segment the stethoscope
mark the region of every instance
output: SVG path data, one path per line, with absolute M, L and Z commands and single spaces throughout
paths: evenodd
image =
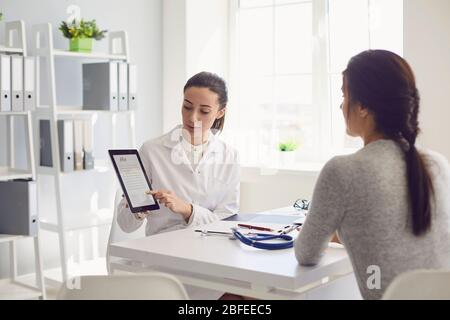
M 257 233 L 247 237 L 237 230 L 237 228 L 231 228 L 232 233 L 235 238 L 239 240 L 243 243 L 249 246 L 256 248 L 268 250 L 274 250 L 292 248 L 295 239 L 291 236 L 283 233 L 274 235 L 272 234 L 267 234 Z M 270 242 L 263 242 L 269 240 L 274 240 L 276 239 L 283 240 L 283 242 L 278 242 L 274 243 Z

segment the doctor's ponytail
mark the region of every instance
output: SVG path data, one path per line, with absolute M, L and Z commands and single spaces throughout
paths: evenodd
M 190 78 L 187 82 L 184 87 L 183 92 L 192 87 L 207 88 L 218 95 L 219 105 L 219 110 L 225 108 L 228 102 L 228 93 L 226 84 L 224 80 L 216 74 L 208 72 L 200 72 Z M 215 131 L 222 131 L 224 126 L 225 118 L 225 114 L 220 118 L 215 120 L 211 129 Z

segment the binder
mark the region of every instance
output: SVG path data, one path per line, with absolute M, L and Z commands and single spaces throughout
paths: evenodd
M 12 93 L 11 101 L 12 111 L 23 111 L 23 102 L 24 104 L 23 95 L 23 56 L 11 56 L 11 95 Z
M 10 77 L 11 71 L 11 63 L 10 56 L 4 55 L 0 55 L 0 95 L 1 93 L 0 100 L 0 111 L 7 111 L 5 112 L 11 111 L 11 93 L 10 95 L 11 85 Z
M 0 234 L 7 234 L 36 236 L 38 232 L 38 214 L 37 191 L 36 181 L 18 180 L 13 181 L 4 181 L 0 182 Z
M 74 170 L 74 159 L 73 155 L 74 147 L 73 145 L 74 141 L 74 135 L 73 120 L 57 120 L 58 131 L 60 159 L 61 171 L 66 172 L 70 172 Z
M 134 64 L 128 64 L 128 109 L 133 110 L 135 110 L 137 106 L 137 66 Z
M 83 129 L 84 121 L 82 120 L 74 120 L 73 124 L 74 126 L 73 130 L 74 136 L 73 135 L 74 141 L 74 145 L 73 143 L 74 149 L 74 169 L 77 170 L 83 170 Z
M 118 62 L 100 62 L 98 63 L 87 63 L 82 65 L 83 93 L 83 108 L 86 110 L 99 110 L 118 111 Z
M 23 67 L 24 73 L 23 71 L 24 91 L 23 95 L 24 103 L 24 111 L 31 111 L 35 110 L 36 104 L 36 61 L 34 57 L 23 57 Z
M 93 146 L 93 141 L 92 124 L 90 120 L 85 120 L 84 122 L 83 139 L 83 151 L 84 155 L 83 162 L 83 168 L 87 170 L 89 169 L 93 169 L 94 167 Z
M 50 131 L 50 121 L 48 120 L 41 120 L 39 121 L 40 143 L 40 166 L 53 167 L 52 154 L 51 138 Z
M 122 63 L 118 63 L 118 71 L 119 103 L 119 111 L 124 111 L 128 109 L 128 77 L 128 63 L 124 63 L 120 62 Z

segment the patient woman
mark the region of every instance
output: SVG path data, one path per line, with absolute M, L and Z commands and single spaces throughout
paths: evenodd
M 354 154 L 334 157 L 324 167 L 316 184 L 308 216 L 295 244 L 295 253 L 300 265 L 314 265 L 318 263 L 332 236 L 344 245 L 351 260 L 361 294 L 366 299 L 379 299 L 393 279 L 403 272 L 414 269 L 433 269 L 450 267 L 450 172 L 448 160 L 436 153 L 417 147 L 416 140 L 418 133 L 419 95 L 412 70 L 405 60 L 392 52 L 380 50 L 370 50 L 361 53 L 351 59 L 343 75 L 343 102 L 341 106 L 349 135 L 361 137 L 365 146 Z
M 146 234 L 150 235 L 200 225 L 224 218 L 238 212 L 239 207 L 240 175 L 237 151 L 223 142 L 218 136 L 223 129 L 228 97 L 225 81 L 214 73 L 202 72 L 195 75 L 188 80 L 183 89 L 184 95 L 181 107 L 182 124 L 162 136 L 145 142 L 139 152 L 146 172 L 154 189 L 151 193 L 161 205 L 161 209 L 149 212 L 131 213 L 125 198 L 119 203 L 117 222 L 124 232 L 134 232 L 146 221 Z M 195 290 L 189 287 L 188 292 L 191 299 L 210 299 L 219 298 L 223 293 L 206 290 Z

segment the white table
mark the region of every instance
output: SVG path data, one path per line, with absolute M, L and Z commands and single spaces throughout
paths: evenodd
M 111 256 L 128 259 L 140 262 L 152 269 L 171 273 L 178 277 L 183 283 L 207 288 L 265 299 L 302 299 L 307 298 L 309 294 L 322 288 L 328 288 L 343 279 L 347 282 L 353 278 L 353 270 L 345 249 L 329 247 L 318 266 L 310 267 L 299 266 L 292 249 L 276 250 L 271 251 L 256 249 L 245 245 L 236 240 L 231 240 L 225 236 L 204 236 L 190 228 L 181 230 L 154 235 L 149 237 L 112 244 L 110 248 Z M 232 224 L 237 222 L 226 222 Z

